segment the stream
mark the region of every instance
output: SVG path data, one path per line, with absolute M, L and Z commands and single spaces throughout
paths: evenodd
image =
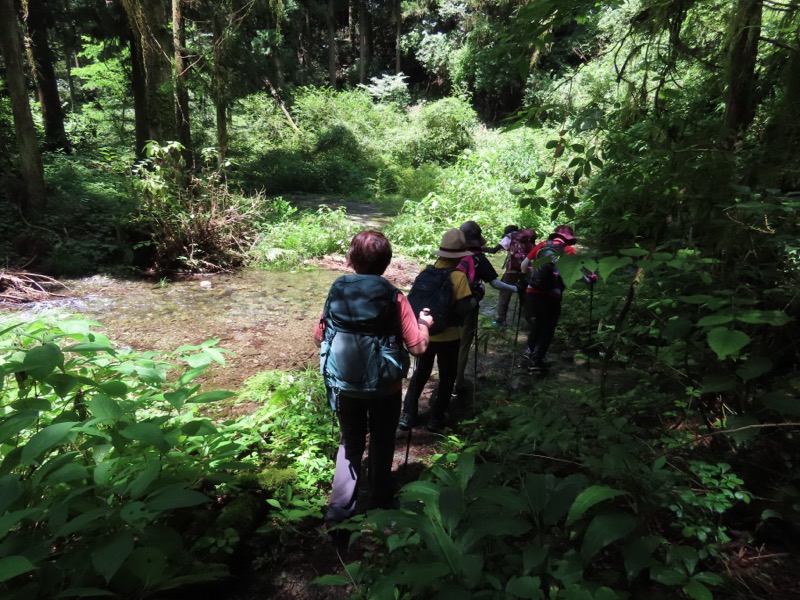
M 260 371 L 272 369 L 287 370 L 302 369 L 317 361 L 317 351 L 312 339 L 313 327 L 320 314 L 329 286 L 341 272 L 319 269 L 290 272 L 280 272 L 246 269 L 236 273 L 192 278 L 163 284 L 140 280 L 126 280 L 100 276 L 64 281 L 68 288 L 65 297 L 16 308 L 6 307 L 7 318 L 27 320 L 49 314 L 75 314 L 103 323 L 102 331 L 117 345 L 143 350 L 169 351 L 185 344 L 197 345 L 208 339 L 220 339 L 218 347 L 230 350 L 225 368 L 213 363 L 203 380 L 206 389 L 235 389 L 248 377 Z

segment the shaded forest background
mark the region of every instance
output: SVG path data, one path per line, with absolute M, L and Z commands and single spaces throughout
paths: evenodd
M 560 265 L 567 282 L 588 269 L 601 277 L 596 290 L 571 289 L 567 302 L 595 317 L 588 332 L 567 314 L 562 334 L 577 358 L 594 360 L 600 380 L 552 388 L 549 399 L 516 390 L 478 417 L 463 438 L 449 438 L 437 463 L 400 498 L 404 510 L 371 516 L 356 526 L 388 537 L 369 563 L 327 583 L 348 584 L 364 597 L 425 597 L 710 598 L 714 589 L 726 597 L 795 597 L 796 581 L 779 568 L 795 558 L 800 512 L 798 449 L 798 206 L 800 186 L 800 8 L 798 0 L 531 1 L 205 0 L 0 0 L 0 255 L 9 274 L 23 270 L 63 277 L 103 272 L 163 277 L 252 266 L 282 269 L 346 248 L 354 229 L 343 211 L 297 209 L 298 194 L 359 199 L 391 215 L 384 229 L 398 254 L 425 259 L 446 229 L 468 219 L 479 221 L 491 241 L 510 223 L 526 224 L 543 235 L 561 221 L 573 224 L 587 250 Z M 192 528 L 188 514 L 214 498 L 214 516 L 243 503 L 274 549 L 247 547 L 262 565 L 275 563 L 291 532 L 318 513 L 327 479 L 325 415 L 306 404 L 322 394 L 314 375 L 267 374 L 238 394 L 267 404 L 247 422 L 208 419 L 196 407 L 230 397 L 192 383 L 210 362 L 225 360 L 212 344 L 180 349 L 165 363 L 149 355 L 124 355 L 87 324 L 36 322 L 3 331 L 0 509 L 10 532 L 0 542 L 0 585 L 20 598 L 105 589 L 126 597 L 225 576 L 247 537 L 227 515 L 208 536 Z M 730 565 L 753 554 L 778 570 L 753 573 Z M 309 446 L 302 463 L 280 434 L 283 427 Z M 276 406 L 292 415 L 279 422 Z

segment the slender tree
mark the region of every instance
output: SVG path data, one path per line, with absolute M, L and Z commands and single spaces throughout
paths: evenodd
M 173 93 L 173 76 L 170 45 L 170 36 L 164 6 L 160 0 L 122 0 L 137 42 L 141 50 L 144 68 L 149 134 L 149 138 L 162 144 L 168 141 L 176 139 L 175 114 L 175 105 Z
M 54 67 L 54 55 L 48 39 L 48 8 L 43 0 L 23 0 L 22 4 L 27 33 L 26 46 L 36 85 L 45 133 L 45 149 L 71 151 L 64 125 L 64 114 L 58 90 Z
M 728 86 L 726 98 L 725 125 L 736 136 L 749 126 L 755 116 L 755 105 L 753 95 L 756 77 L 756 65 L 758 54 L 758 44 L 760 36 L 763 5 L 761 0 L 738 0 L 731 19 L 731 29 L 730 56 L 728 64 Z
M 43 215 L 45 207 L 45 190 L 43 166 L 28 98 L 23 65 L 23 53 L 21 44 L 18 18 L 12 0 L 0 0 L 0 48 L 4 57 L 6 76 L 19 151 L 20 170 L 24 184 L 24 196 L 21 202 L 21 207 L 25 215 L 32 219 L 37 219 Z
M 187 164 L 191 164 L 192 151 L 188 88 L 186 83 L 188 67 L 186 48 L 186 40 L 185 23 L 182 0 L 172 0 L 172 18 L 175 76 L 175 85 L 177 113 L 176 124 L 178 135 L 178 140 L 184 148 L 184 159 Z
M 337 63 L 336 40 L 336 23 L 335 0 L 328 0 L 327 20 L 328 36 L 328 67 L 329 83 L 332 88 L 336 88 L 337 84 Z

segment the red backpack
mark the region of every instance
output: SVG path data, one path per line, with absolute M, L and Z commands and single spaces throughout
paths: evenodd
M 508 253 L 505 266 L 507 272 L 521 272 L 521 264 L 534 247 L 536 236 L 535 232 L 529 229 L 523 229 L 512 234 L 511 238 L 511 242 Z

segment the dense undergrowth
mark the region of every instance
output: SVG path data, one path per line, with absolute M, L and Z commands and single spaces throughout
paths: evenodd
M 129 134 L 118 109 L 99 107 L 70 121 L 76 153 L 45 156 L 50 198 L 44 220 L 29 224 L 10 203 L 0 201 L 0 251 L 9 265 L 67 276 L 106 271 L 164 276 L 241 268 L 292 268 L 307 259 L 345 251 L 356 228 L 343 209 L 296 208 L 293 193 L 374 203 L 388 216 L 384 228 L 397 254 L 427 260 L 446 229 L 473 218 L 492 245 L 510 222 L 531 227 L 543 237 L 558 222 L 576 225 L 582 253 L 558 263 L 566 282 L 576 281 L 581 268 L 600 275 L 593 289 L 571 286 L 557 339 L 558 367 L 570 377 L 533 381 L 517 372 L 509 357 L 510 331 L 484 330 L 480 346 L 502 366 L 483 381 L 471 413 L 443 443 L 443 451 L 421 478 L 401 491 L 399 510 L 371 514 L 346 526 L 375 541 L 366 557 L 320 583 L 349 585 L 355 597 L 376 598 L 775 598 L 782 592 L 770 569 L 792 561 L 800 519 L 797 351 L 798 224 L 795 162 L 772 164 L 762 144 L 781 123 L 763 106 L 751 133 L 732 144 L 719 124 L 719 82 L 698 65 L 680 65 L 684 75 L 675 81 L 663 75 L 688 58 L 674 54 L 663 71 L 632 60 L 623 80 L 611 53 L 556 75 L 533 74 L 529 94 L 512 130 L 480 126 L 466 94 L 410 104 L 408 93 L 385 94 L 387 81 L 347 91 L 296 87 L 289 105 L 292 122 L 264 93 L 245 96 L 232 107 L 230 153 L 223 161 L 211 150 L 196 152 L 191 165 L 178 143 L 150 144 L 142 162 L 118 149 Z M 0 589 L 11 598 L 103 595 L 136 598 L 243 571 L 273 567 L 298 537 L 314 535 L 328 487 L 335 437 L 316 373 L 268 373 L 257 376 L 238 392 L 236 401 L 259 405 L 246 416 L 230 419 L 214 409 L 229 393 L 200 390 L 195 382 L 209 362 L 225 360 L 213 341 L 164 356 L 118 349 L 89 323 L 73 320 L 5 325 L 0 340 Z M 594 23 L 604 38 L 637 48 L 650 46 L 609 16 Z M 730 561 L 763 552 L 760 573 L 738 576 Z M 212 139 L 201 111 L 194 140 Z

